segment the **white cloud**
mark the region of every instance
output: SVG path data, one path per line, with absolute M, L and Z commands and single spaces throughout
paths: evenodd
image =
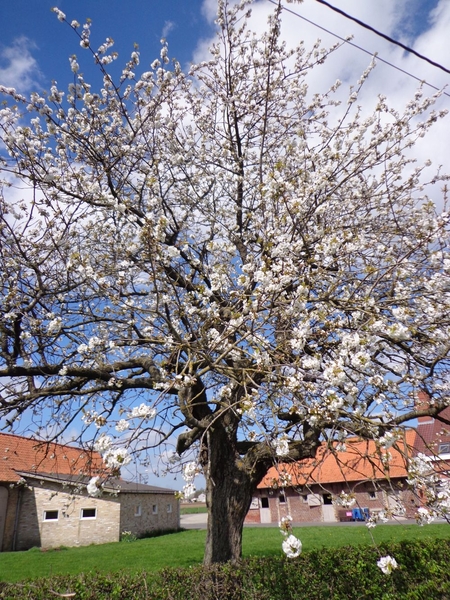
M 38 80 L 40 75 L 37 62 L 30 52 L 36 46 L 27 38 L 23 36 L 16 38 L 11 46 L 0 49 L 0 84 L 8 87 L 12 87 L 20 92 L 24 92 L 36 86 L 36 80 Z
M 386 96 L 389 105 L 400 112 L 413 97 L 422 79 L 440 89 L 450 82 L 449 75 L 314 0 L 305 0 L 301 3 L 288 3 L 284 0 L 284 8 L 299 14 L 303 19 L 287 11 L 283 13 L 282 35 L 288 46 L 294 46 L 303 41 L 307 51 L 319 37 L 324 47 L 329 47 L 337 42 L 337 38 L 317 27 L 313 23 L 344 38 L 348 35 L 353 35 L 352 43 L 370 52 L 366 53 L 347 43 L 328 58 L 325 63 L 309 72 L 307 79 L 311 92 L 324 92 L 338 79 L 342 80 L 341 99 L 347 99 L 349 86 L 356 84 L 361 74 L 371 62 L 371 55 L 376 53 L 379 57 L 417 77 L 419 81 L 378 60 L 377 66 L 364 85 L 358 100 L 364 112 L 371 113 L 380 94 Z M 450 1 L 440 0 L 434 8 L 430 7 L 427 13 L 421 0 L 378 0 L 374 2 L 362 2 L 358 0 L 333 0 L 332 4 L 347 13 L 450 69 L 447 49 L 450 26 Z M 450 136 L 450 117 L 446 117 L 438 123 L 421 144 L 414 149 L 414 154 L 420 164 L 429 158 L 437 166 L 444 163 L 444 171 L 450 172 L 446 150 Z M 267 0 L 256 0 L 252 7 L 252 29 L 261 33 L 267 29 L 267 17 L 276 7 Z M 207 50 L 212 41 L 201 40 L 194 57 L 196 62 L 207 60 Z M 203 14 L 213 21 L 216 0 L 203 0 Z M 450 98 L 444 95 L 435 106 L 439 109 L 450 108 Z M 436 91 L 429 87 L 424 87 L 424 94 L 431 95 Z M 419 11 L 420 21 L 414 19 Z
M 168 35 L 176 26 L 174 22 L 169 20 L 170 21 L 165 21 L 164 26 L 162 32 L 162 38 L 164 38 L 165 39 Z

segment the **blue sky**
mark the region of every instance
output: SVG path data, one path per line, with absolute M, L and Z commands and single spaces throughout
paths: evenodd
M 214 31 L 213 24 L 216 0 L 53 0 L 3 0 L 0 4 L 0 85 L 15 87 L 21 92 L 48 89 L 54 79 L 63 90 L 73 78 L 67 57 L 77 53 L 87 82 L 94 77 L 95 68 L 89 54 L 79 46 L 77 37 L 68 25 L 60 22 L 50 8 L 56 4 L 67 16 L 68 21 L 75 19 L 82 24 L 88 16 L 92 21 L 92 46 L 97 47 L 109 36 L 115 40 L 115 50 L 119 52 L 118 69 L 126 62 L 135 42 L 139 45 L 143 71 L 159 54 L 161 36 L 165 36 L 169 43 L 169 53 L 183 64 L 206 58 L 206 49 Z M 328 0 L 333 4 L 450 69 L 449 37 L 450 27 L 450 0 Z M 285 4 L 290 10 L 342 36 L 353 34 L 355 43 L 416 76 L 440 87 L 450 84 L 450 76 L 374 35 L 313 0 L 304 0 L 303 4 Z M 323 91 L 339 77 L 347 87 L 357 80 L 370 61 L 370 56 L 346 45 L 309 79 L 314 91 Z M 363 97 L 369 108 L 379 94 L 384 94 L 392 104 L 400 109 L 413 95 L 417 87 L 417 81 L 381 63 L 367 82 Z M 286 13 L 282 32 L 289 44 L 303 40 L 310 45 L 320 36 L 325 46 L 334 43 L 335 39 L 299 17 Z M 418 160 L 429 158 L 449 172 L 448 145 L 450 126 L 448 117 L 436 130 L 428 142 L 416 150 Z M 258 0 L 254 6 L 253 25 L 258 32 L 264 29 L 268 13 L 273 7 L 268 0 Z M 159 485 L 181 487 L 181 482 L 150 478 L 150 482 Z M 444 96 L 439 103 L 440 108 L 450 108 L 450 97 Z M 439 189 L 434 200 L 439 204 Z
M 183 65 L 190 61 L 200 41 L 211 36 L 215 0 L 127 0 L 56 0 L 57 5 L 66 14 L 69 21 L 75 19 L 82 23 L 88 17 L 92 19 L 92 40 L 99 46 L 108 35 L 115 40 L 115 48 L 125 62 L 135 42 L 139 44 L 143 66 L 148 65 L 159 54 L 159 40 L 164 35 L 168 38 L 171 57 L 175 56 Z M 53 79 L 61 85 L 69 78 L 68 57 L 72 53 L 83 54 L 71 29 L 59 22 L 50 8 L 55 5 L 55 0 L 15 0 L 0 3 L 0 82 L 6 85 L 5 78 L 6 70 L 12 58 L 28 60 L 28 81 L 46 88 Z M 419 40 L 418 36 L 434 29 L 429 27 L 435 10 L 441 6 L 448 17 L 448 0 L 332 0 L 332 4 L 411 45 L 438 61 L 448 62 L 446 48 L 436 27 L 432 39 Z M 304 0 L 303 4 L 291 4 L 286 6 L 341 35 L 356 32 L 355 41 L 369 50 L 396 56 L 397 60 L 408 62 L 408 57 L 390 45 L 313 0 Z M 289 36 L 295 39 L 321 37 L 325 42 L 327 37 L 323 32 L 297 18 L 290 16 Z M 260 0 L 258 11 L 262 13 L 272 6 L 267 0 Z M 418 77 L 430 76 L 430 70 L 423 64 L 424 69 L 419 69 Z M 352 50 L 353 62 L 360 63 L 355 55 L 362 54 Z M 437 85 L 442 85 L 442 78 L 436 73 Z M 20 68 L 15 70 L 16 84 L 20 75 Z M 445 27 L 445 19 L 439 19 Z
M 69 77 L 68 56 L 75 53 L 82 54 L 75 35 L 67 25 L 59 22 L 51 9 L 55 4 L 66 14 L 69 22 L 75 19 L 82 23 L 89 17 L 92 21 L 92 38 L 96 47 L 108 36 L 114 39 L 116 49 L 124 60 L 133 50 L 133 44 L 138 42 L 143 58 L 143 64 L 148 64 L 159 55 L 160 40 L 163 35 L 170 41 L 172 56 L 176 56 L 182 62 L 188 61 L 199 39 L 211 33 L 210 25 L 201 11 L 202 0 L 167 0 L 160 2 L 153 0 L 133 0 L 126 2 L 122 0 L 76 0 L 41 0 L 37 1 L 16 0 L 12 2 L 2 2 L 0 6 L 1 39 L 0 50 L 3 54 L 0 66 L 6 68 L 8 60 L 4 52 L 20 40 L 19 48 L 27 49 L 36 62 L 34 74 L 35 82 L 46 87 L 53 78 L 61 83 Z

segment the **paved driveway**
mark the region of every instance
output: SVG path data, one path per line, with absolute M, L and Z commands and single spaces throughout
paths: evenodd
M 186 514 L 180 516 L 180 524 L 181 528 L 188 529 L 206 529 L 207 519 L 207 513 L 199 513 L 197 514 Z
M 201 513 L 199 514 L 193 514 L 181 515 L 180 520 L 180 527 L 186 529 L 206 529 L 207 519 L 207 513 Z M 294 527 L 330 526 L 358 527 L 365 526 L 365 522 L 331 522 L 327 523 L 321 522 L 311 522 L 307 523 L 293 523 Z M 253 523 L 245 524 L 246 527 L 278 527 L 278 523 L 259 524 Z M 393 520 L 386 523 L 392 525 L 409 524 L 415 524 L 414 520 L 405 520 Z

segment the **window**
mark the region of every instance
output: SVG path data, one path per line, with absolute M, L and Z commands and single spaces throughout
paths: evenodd
M 153 505 L 152 508 L 152 512 L 154 515 L 158 514 L 158 507 L 157 505 Z
M 282 503 L 286 503 L 286 498 L 284 493 L 281 493 L 279 497 L 279 502 Z
M 269 501 L 268 497 L 262 497 L 261 500 L 261 508 L 269 508 Z
M 259 499 L 254 497 L 252 500 L 251 504 L 250 509 L 259 509 Z
M 443 443 L 439 445 L 439 454 L 446 454 L 450 453 L 450 443 Z
M 301 496 L 303 504 L 304 503 L 308 503 L 308 496 L 307 494 L 302 494 Z
M 167 513 L 172 513 L 172 504 L 167 504 Z
M 44 521 L 57 521 L 58 519 L 58 510 L 47 510 L 49 511 L 44 511 Z
M 377 495 L 375 491 L 369 491 L 368 493 L 369 499 L 374 500 L 377 498 Z
M 142 512 L 141 507 L 141 505 L 139 504 L 135 506 L 135 512 L 134 516 L 137 517 L 141 516 Z
M 96 508 L 82 508 L 81 511 L 81 519 L 95 519 L 96 517 Z
M 332 505 L 332 498 L 331 494 L 327 493 L 329 494 L 323 494 L 323 504 L 326 505 Z

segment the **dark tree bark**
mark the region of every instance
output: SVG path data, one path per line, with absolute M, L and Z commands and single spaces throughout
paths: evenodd
M 230 441 L 225 429 L 220 425 L 212 431 L 207 433 L 207 478 L 206 499 L 208 510 L 207 534 L 204 560 L 204 564 L 240 560 L 242 551 L 242 535 L 244 520 L 249 509 L 254 491 L 257 485 L 255 478 L 250 476 L 244 466 L 243 461 Z

